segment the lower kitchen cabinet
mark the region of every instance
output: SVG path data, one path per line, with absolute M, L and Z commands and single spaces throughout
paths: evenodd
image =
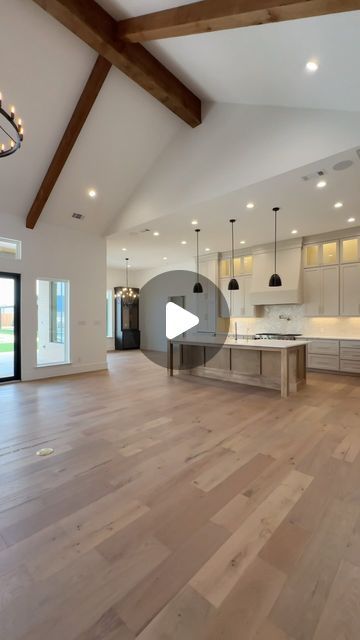
M 339 266 L 333 266 L 310 268 L 304 270 L 304 308 L 305 316 L 309 317 L 320 316 L 339 316 Z
M 352 340 L 341 340 L 317 339 L 312 341 L 308 346 L 307 361 L 307 366 L 311 369 L 325 371 L 335 371 L 347 373 L 360 373 L 360 341 Z
M 355 263 L 353 264 L 344 264 L 340 266 L 341 272 L 341 316 L 358 316 L 360 313 L 360 263 Z

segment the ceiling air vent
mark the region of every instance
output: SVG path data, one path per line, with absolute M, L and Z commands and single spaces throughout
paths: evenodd
M 309 181 L 318 179 L 318 178 L 323 176 L 326 175 L 326 172 L 322 170 L 315 172 L 302 177 L 302 180 L 305 181 Z
M 345 161 L 341 161 L 334 165 L 333 168 L 336 171 L 343 171 L 351 167 L 354 163 L 352 160 L 343 160 Z
M 85 216 L 82 214 L 74 212 L 72 215 L 72 219 L 73 218 L 77 220 L 83 220 Z

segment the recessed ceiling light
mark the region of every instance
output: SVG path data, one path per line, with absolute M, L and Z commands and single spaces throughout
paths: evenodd
M 343 203 L 342 202 L 338 202 L 334 204 L 334 208 L 338 209 L 343 207 Z
M 88 194 L 90 198 L 95 198 L 97 194 L 96 190 L 92 189 L 89 189 Z
M 256 205 L 252 202 L 248 202 L 246 205 L 247 208 L 249 209 L 253 209 L 255 206 Z
M 210 248 L 208 247 L 206 247 L 205 251 L 210 251 Z
M 239 242 L 241 243 L 239 244 L 243 245 L 247 242 L 244 240 L 243 240 Z
M 294 229 L 290 232 L 295 235 L 296 234 L 298 233 L 298 230 Z
M 319 68 L 319 64 L 315 60 L 311 60 L 307 62 L 306 66 L 306 70 L 312 73 L 316 72 Z
M 192 220 L 191 224 L 193 225 L 197 225 L 198 224 L 198 220 Z
M 323 188 L 327 186 L 327 182 L 324 180 L 320 180 L 317 184 L 317 188 L 321 189 L 322 188 Z
M 154 231 L 156 232 L 153 232 L 153 235 L 157 237 L 158 236 L 160 235 L 158 231 Z
M 186 242 L 188 241 L 185 240 L 181 241 L 182 246 L 183 245 L 186 245 L 188 243 Z
M 123 247 L 122 250 L 123 251 L 127 251 L 127 248 Z
M 167 257 L 163 257 L 163 260 L 167 260 Z
M 355 218 L 353 217 L 349 217 L 351 218 L 348 218 L 347 222 L 350 223 L 351 223 L 355 222 Z

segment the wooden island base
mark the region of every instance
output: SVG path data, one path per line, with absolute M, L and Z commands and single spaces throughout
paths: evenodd
M 281 396 L 285 398 L 292 392 L 297 392 L 306 382 L 306 344 L 294 342 L 285 346 L 276 344 L 281 341 L 269 341 L 264 345 L 264 341 L 255 341 L 250 343 L 243 341 L 233 344 L 224 344 L 221 348 L 215 347 L 210 344 L 192 344 L 188 338 L 181 341 L 168 341 L 168 366 L 169 374 L 173 375 L 174 369 L 191 375 L 273 389 L 281 391 Z

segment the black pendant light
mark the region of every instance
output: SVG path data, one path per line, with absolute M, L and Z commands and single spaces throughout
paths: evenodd
M 232 264 L 231 273 L 232 277 L 228 285 L 228 290 L 232 291 L 237 290 L 239 290 L 239 285 L 237 281 L 234 276 L 234 228 L 233 226 L 236 220 L 231 218 L 230 222 L 232 226 L 232 247 L 231 266 Z
M 269 281 L 269 287 L 278 287 L 282 286 L 282 282 L 280 276 L 276 273 L 277 267 L 277 214 L 280 209 L 279 207 L 275 207 L 273 208 L 274 216 L 275 234 L 274 253 L 274 272 Z
M 193 293 L 197 294 L 202 293 L 203 293 L 203 289 L 199 276 L 199 237 L 200 229 L 195 229 L 197 241 L 197 281 L 195 284 L 193 288 Z

